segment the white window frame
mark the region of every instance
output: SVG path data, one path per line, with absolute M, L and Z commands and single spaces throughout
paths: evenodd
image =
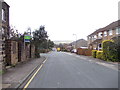
M 94 35 L 94 40 L 98 39 L 97 38 L 97 35 Z
M 5 29 L 2 27 L 1 33 L 4 34 L 5 34 L 4 31 L 5 33 Z
M 5 16 L 5 11 L 6 10 L 2 9 L 2 21 L 6 21 Z
M 120 34 L 120 27 L 118 28 L 117 26 L 116 30 L 116 34 Z
M 101 38 L 102 38 L 102 32 L 99 32 L 98 35 L 98 39 Z
M 108 35 L 113 35 L 113 32 L 111 28 L 108 33 L 110 34 Z
M 104 37 L 108 36 L 107 35 L 107 31 L 104 31 Z

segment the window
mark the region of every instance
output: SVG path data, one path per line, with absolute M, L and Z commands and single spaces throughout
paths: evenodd
M 104 37 L 107 36 L 107 31 L 104 32 Z
M 109 35 L 112 35 L 112 30 L 109 30 Z
M 102 32 L 99 32 L 98 34 L 98 38 L 101 38 L 102 36 Z
M 120 27 L 118 28 L 117 26 L 116 30 L 116 34 L 120 34 Z
M 102 48 L 102 44 L 100 42 L 98 45 L 98 50 L 101 50 Z
M 5 11 L 6 10 L 2 9 L 2 21 L 6 21 L 5 18 Z
M 94 34 L 94 40 L 98 39 L 97 38 L 96 34 L 95 36 Z
M 4 34 L 5 29 L 2 27 L 1 33 Z
M 1 31 L 2 37 L 3 41 L 5 38 L 5 28 L 3 26 Z

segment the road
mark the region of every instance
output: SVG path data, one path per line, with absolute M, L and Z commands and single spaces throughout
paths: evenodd
M 52 52 L 50 53 L 45 55 L 47 58 L 47 60 L 34 78 L 30 83 L 27 88 L 118 88 L 118 71 L 100 64 L 93 62 L 92 62 L 88 60 L 84 60 L 83 57 L 79 57 L 78 55 L 70 54 L 71 53 L 57 52 Z

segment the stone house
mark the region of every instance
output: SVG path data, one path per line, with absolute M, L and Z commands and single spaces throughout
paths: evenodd
M 14 38 L 10 38 L 10 33 L 11 35 L 10 31 L 9 22 L 9 7 L 10 7 L 6 2 L 2 1 L 0 1 L 0 64 L 4 66 L 4 67 L 6 66 L 15 65 L 19 62 L 21 62 L 29 60 L 30 58 L 34 58 L 35 50 L 35 49 L 34 45 L 30 45 L 30 43 L 26 44 L 25 45 L 23 41 L 19 41 L 18 39 L 13 37 Z
M 5 42 L 9 37 L 9 7 L 10 7 L 6 2 L 2 1 L 0 1 L 0 64 L 1 62 L 3 66 L 5 66 L 5 62 L 6 52 L 6 46 L 5 48 L 6 44 Z
M 102 48 L 102 41 L 106 40 L 110 40 L 115 37 L 117 37 L 120 33 L 120 20 L 116 21 L 110 24 L 105 27 L 101 28 L 97 30 L 91 34 L 87 36 L 88 40 L 88 45 L 89 49 L 101 50 Z

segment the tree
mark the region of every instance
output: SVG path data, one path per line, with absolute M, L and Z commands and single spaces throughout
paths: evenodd
M 47 52 L 51 50 L 52 50 L 52 49 L 54 46 L 53 40 L 52 42 L 50 39 L 48 41 L 47 39 L 45 40 L 41 43 L 39 47 L 40 51 L 40 52 L 45 53 L 43 52 Z
M 52 49 L 54 46 L 54 42 L 49 39 L 48 42 L 48 49 Z
M 40 44 L 45 41 L 48 37 L 46 30 L 45 32 L 45 27 L 44 26 L 40 26 L 40 28 L 39 29 L 34 31 L 33 34 L 33 38 L 32 43 L 34 43 L 35 47 L 35 54 L 36 58 L 39 58 L 40 57 L 39 50 Z

